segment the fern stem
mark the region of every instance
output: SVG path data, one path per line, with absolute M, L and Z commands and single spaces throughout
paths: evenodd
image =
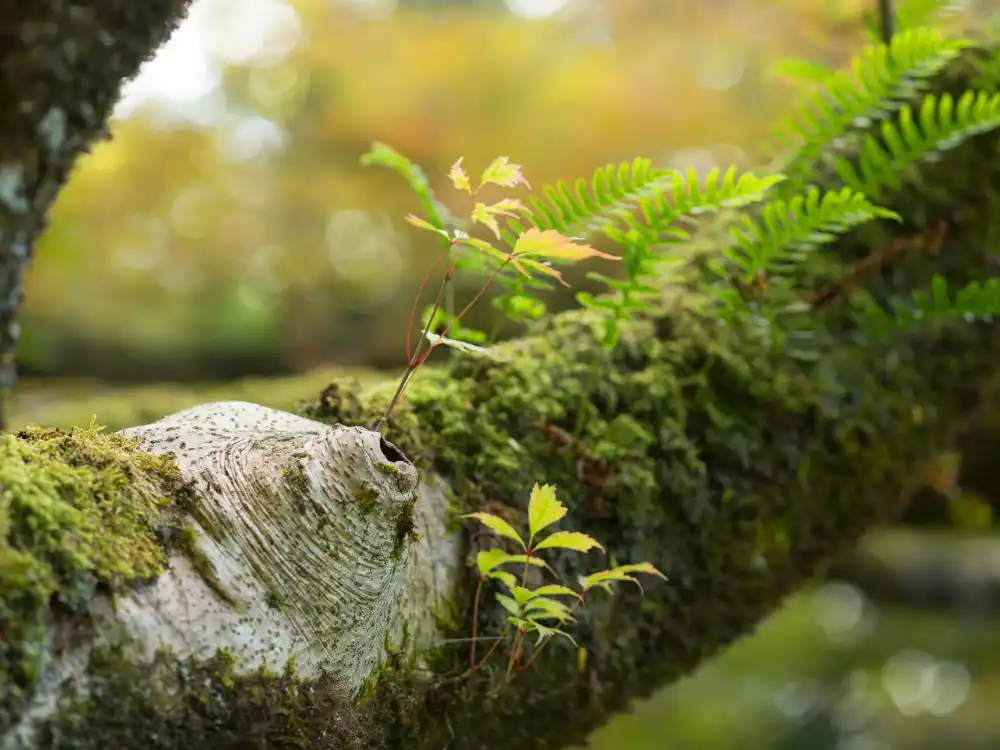
M 513 256 L 508 256 L 494 271 L 469 303 L 448 324 L 440 336 L 446 337 L 453 324 L 462 318 L 483 295 L 499 275 Z M 430 349 L 418 363 L 422 362 L 430 352 Z
M 455 264 L 451 263 L 446 270 L 433 307 L 422 332 L 420 339 L 411 355 L 410 348 L 410 334 L 414 315 L 411 311 L 411 317 L 407 332 L 407 365 L 403 375 L 391 400 L 375 426 L 375 431 L 379 431 L 382 425 L 394 409 L 414 372 L 429 356 L 433 351 L 436 345 L 430 344 L 428 349 L 418 357 L 432 325 L 437 312 L 440 308 L 444 293 L 451 279 Z M 428 273 L 420 289 L 422 293 L 430 274 Z M 413 308 L 415 312 L 420 296 L 419 291 Z M 451 251 L 451 244 L 444 257 L 447 258 Z
M 406 334 L 406 358 L 408 367 L 415 358 L 415 352 L 412 351 L 412 330 L 420 300 L 432 273 L 448 256 L 451 251 L 452 246 L 450 243 L 445 253 L 436 260 L 428 270 L 421 282 L 414 300 L 408 322 Z M 417 349 L 419 349 L 423 339 L 418 342 Z M 447 275 L 444 283 L 447 283 Z M 433 320 L 433 314 L 430 319 Z

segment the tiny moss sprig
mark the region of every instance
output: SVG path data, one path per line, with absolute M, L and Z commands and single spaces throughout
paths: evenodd
M 556 489 L 551 485 L 540 486 L 536 483 L 531 492 L 528 511 L 529 535 L 527 541 L 506 521 L 498 516 L 483 512 L 468 514 L 462 517 L 476 520 L 497 536 L 513 540 L 520 551 L 512 555 L 499 548 L 480 551 L 477 556 L 478 582 L 475 595 L 469 663 L 469 673 L 478 672 L 513 629 L 513 636 L 502 684 L 506 684 L 531 666 L 549 641 L 556 636 L 564 637 L 578 647 L 578 659 L 585 659 L 585 655 L 570 634 L 560 627 L 573 622 L 575 611 L 584 604 L 586 595 L 596 587 L 613 594 L 612 583 L 626 581 L 640 585 L 633 574 L 640 573 L 667 578 L 648 562 L 617 566 L 578 578 L 579 591 L 559 584 L 546 584 L 533 589 L 528 586 L 528 573 L 531 567 L 550 569 L 548 563 L 535 553 L 548 549 L 561 549 L 584 553 L 596 548 L 603 551 L 603 547 L 592 537 L 577 531 L 555 531 L 540 539 L 539 533 L 564 517 L 568 510 L 556 497 Z M 503 585 L 508 593 L 495 593 L 495 599 L 507 613 L 507 625 L 483 658 L 477 661 L 477 629 L 481 596 L 485 585 L 494 581 Z M 527 655 L 527 636 L 532 633 L 538 634 L 531 653 Z M 505 565 L 515 565 L 521 568 L 520 578 L 501 568 Z

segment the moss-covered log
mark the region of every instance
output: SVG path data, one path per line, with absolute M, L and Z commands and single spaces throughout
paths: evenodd
M 314 423 L 240 404 L 204 407 L 124 435 L 36 430 L 4 437 L 0 459 L 0 747 L 185 748 L 246 747 L 539 748 L 568 745 L 637 696 L 676 680 L 744 634 L 869 529 L 898 516 L 922 466 L 948 447 L 995 380 L 1000 351 L 994 325 L 931 326 L 879 343 L 865 341 L 847 313 L 848 297 L 798 320 L 811 333 L 810 358 L 788 356 L 746 330 L 721 327 L 706 299 L 697 255 L 650 313 L 627 323 L 613 353 L 598 345 L 599 321 L 583 311 L 556 316 L 486 360 L 462 357 L 417 379 L 389 428 L 406 458 L 366 429 L 323 428 L 322 424 L 370 425 L 393 386 L 358 393 L 339 383 L 302 410 Z M 581 650 L 556 640 L 516 680 L 504 687 L 502 658 L 467 675 L 475 582 L 450 545 L 470 554 L 487 541 L 452 524 L 456 513 L 488 509 L 516 523 L 524 521 L 528 490 L 534 482 L 554 482 L 571 511 L 563 525 L 593 534 L 617 562 L 651 561 L 670 578 L 590 602 L 572 628 Z M 982 136 L 955 149 L 887 200 L 906 220 L 900 225 L 873 225 L 828 247 L 823 270 L 873 255 L 899 237 L 948 227 L 940 252 L 906 254 L 867 283 L 879 299 L 925 285 L 936 271 L 957 284 L 994 275 L 1000 166 L 996 136 Z M 82 54 L 71 42 L 77 26 L 122 55 L 101 57 L 90 48 L 77 84 L 81 108 L 91 85 L 117 86 L 120 57 L 151 50 L 179 2 L 133 13 L 122 5 L 52 3 L 4 5 L 3 32 L 23 54 L 29 47 L 19 26 L 56 13 L 37 34 L 62 33 L 68 43 L 49 52 Z M 3 239 L 8 255 L 37 233 L 37 218 L 25 225 L 23 183 L 7 179 L 4 190 Z M 42 92 L 72 93 L 58 70 L 38 61 L 21 74 Z M 604 562 L 596 553 L 549 557 L 554 571 L 567 580 Z M 498 633 L 506 612 L 491 602 L 480 608 L 477 631 L 484 640 Z M 210 616 L 191 615 L 172 582 L 189 586 Z M 145 19 L 127 43 L 84 21 L 91 17 L 120 30 Z M 969 57 L 952 65 L 944 85 L 966 87 Z M 4 59 L 4 103 L 23 103 Z M 40 152 L 36 135 L 3 162 Z M 409 463 L 420 471 L 419 499 L 411 495 Z M 809 289 L 830 281 L 818 271 L 800 281 Z M 8 111 L 3 127 L 24 128 Z M 349 617 L 347 601 L 364 601 Z
M 281 542 L 266 554 L 272 564 L 293 561 L 275 578 L 275 567 L 249 565 L 266 603 L 269 582 L 297 595 L 316 589 L 294 580 L 314 575 L 302 551 L 318 539 L 302 527 L 297 535 L 269 516 L 252 521 L 282 532 L 278 535 L 234 534 L 228 524 L 206 524 L 227 502 L 224 465 L 190 462 L 187 443 L 220 447 L 230 437 L 204 435 L 204 408 L 135 433 L 180 454 L 182 500 L 170 500 L 173 467 L 146 459 L 118 437 L 43 435 L 8 437 L 10 449 L 25 464 L 24 478 L 5 490 L 7 524 L 26 518 L 24 507 L 69 511 L 83 501 L 91 529 L 117 517 L 119 507 L 145 509 L 137 522 L 120 534 L 110 526 L 105 557 L 68 553 L 62 543 L 36 531 L 36 522 L 14 548 L 58 584 L 25 596 L 37 628 L 7 613 L 4 630 L 17 626 L 20 640 L 7 638 L 21 664 L 15 695 L 6 701 L 7 721 L 28 717 L 41 746 L 207 747 L 224 741 L 264 746 L 538 747 L 569 743 L 640 695 L 678 678 L 751 629 L 860 535 L 898 515 L 919 467 L 950 445 L 993 381 L 1000 355 L 993 325 L 939 326 L 881 343 L 860 341 L 841 304 L 818 310 L 811 319 L 815 357 L 806 361 L 776 353 L 762 340 L 719 326 L 698 289 L 698 262 L 671 287 L 656 312 L 626 324 L 620 346 L 610 354 L 598 344 L 599 322 L 579 311 L 549 319 L 527 337 L 498 347 L 495 359 L 459 358 L 418 378 L 390 426 L 392 439 L 422 472 L 421 496 L 435 486 L 447 487 L 446 500 L 429 513 L 440 528 L 451 514 L 487 508 L 515 522 L 521 521 L 533 482 L 554 482 L 571 508 L 567 523 L 604 541 L 609 556 L 621 562 L 650 560 L 670 579 L 646 585 L 645 597 L 624 589 L 583 609 L 573 632 L 583 652 L 554 641 L 530 668 L 498 693 L 503 660 L 492 661 L 475 676 L 467 676 L 474 582 L 459 562 L 446 563 L 435 576 L 426 576 L 431 557 L 403 548 L 416 581 L 434 579 L 447 594 L 427 602 L 421 617 L 435 608 L 434 628 L 400 628 L 394 636 L 387 624 L 381 668 L 370 674 L 359 702 L 348 681 L 313 665 L 260 674 L 261 661 L 227 650 L 209 659 L 202 648 L 178 648 L 179 638 L 155 658 L 129 646 L 155 642 L 157 624 L 123 630 L 132 640 L 107 637 L 109 616 L 95 604 L 114 592 L 119 603 L 156 589 L 173 572 L 173 560 L 191 551 L 190 533 L 182 530 L 200 522 L 206 545 L 226 548 Z M 878 226 L 846 238 L 830 250 L 850 261 L 878 250 L 893 239 L 889 232 L 915 234 L 944 220 L 950 231 L 937 256 L 914 253 L 887 268 L 871 286 L 879 296 L 924 285 L 934 271 L 960 283 L 993 272 L 989 250 L 997 245 L 991 221 L 1000 183 L 997 138 L 981 136 L 950 153 L 948 161 L 927 167 L 918 186 L 899 191 L 890 201 L 907 219 L 903 226 Z M 370 389 L 360 398 L 350 384 L 336 384 L 302 411 L 329 424 L 370 425 L 392 387 Z M 281 508 L 295 497 L 325 498 L 321 472 L 310 481 L 290 483 L 278 459 L 235 480 L 263 497 L 274 497 L 274 482 L 260 477 L 285 477 Z M 48 482 L 31 449 L 62 457 L 79 491 L 66 493 Z M 86 654 L 63 701 L 30 702 L 60 674 L 74 674 L 65 661 Z M 105 480 L 113 489 L 88 495 L 86 483 L 107 470 L 139 472 L 146 490 L 136 495 L 134 484 Z M 154 542 L 171 562 L 171 572 L 156 574 L 156 556 L 144 568 L 129 564 L 124 549 L 151 549 Z M 603 564 L 596 551 L 583 562 L 566 555 L 550 559 L 560 575 L 567 577 Z M 115 447 L 114 461 L 89 460 L 64 447 L 87 440 Z M 190 568 L 226 606 L 211 554 Z M 447 540 L 471 553 L 484 541 L 458 530 L 425 546 L 433 555 Z M 480 612 L 478 630 L 483 638 L 496 635 L 505 614 L 492 604 Z M 41 572 L 5 581 L 4 601 L 33 590 Z M 322 618 L 329 599 L 290 603 L 297 610 Z M 261 439 L 273 432 L 266 420 L 240 426 Z M 94 644 L 83 653 L 69 644 Z

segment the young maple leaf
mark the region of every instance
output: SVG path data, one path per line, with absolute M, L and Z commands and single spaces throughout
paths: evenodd
M 505 199 L 491 205 L 486 205 L 482 203 L 477 203 L 473 211 L 472 216 L 473 221 L 484 224 L 491 229 L 497 238 L 501 237 L 497 218 L 499 216 L 515 216 L 514 211 L 522 208 L 522 204 L 517 199 Z
M 488 183 L 497 184 L 504 187 L 514 187 L 522 183 L 530 189 L 530 185 L 521 173 L 521 165 L 509 164 L 509 157 L 503 156 L 495 159 L 484 171 L 480 181 L 479 188 Z
M 547 263 L 533 260 L 526 258 L 519 258 L 511 254 L 509 257 L 509 262 L 526 277 L 531 278 L 531 275 L 527 269 L 533 270 L 539 273 L 553 277 L 561 284 L 566 287 L 570 286 L 563 278 L 561 274 Z
M 532 256 L 553 260 L 563 260 L 574 261 L 595 257 L 620 260 L 620 257 L 601 252 L 588 245 L 578 243 L 571 238 L 565 236 L 555 230 L 542 230 L 532 227 L 521 234 L 518 238 L 512 253 L 516 257 L 521 258 Z
M 452 166 L 449 172 L 449 177 L 456 189 L 463 190 L 471 194 L 471 186 L 469 178 L 465 172 L 461 165 L 464 157 L 460 157 Z

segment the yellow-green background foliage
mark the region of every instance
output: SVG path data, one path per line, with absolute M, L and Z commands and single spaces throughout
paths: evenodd
M 70 372 L 133 378 L 216 376 L 303 368 L 322 362 L 397 364 L 402 357 L 401 332 L 412 296 L 436 245 L 401 220 L 416 204 L 398 177 L 358 163 L 373 140 L 385 141 L 425 167 L 444 199 L 461 209 L 444 176 L 459 154 L 473 171 L 500 153 L 523 165 L 533 185 L 589 174 L 597 165 L 645 154 L 661 165 L 708 167 L 718 162 L 748 163 L 775 114 L 788 107 L 789 88 L 769 70 L 774 59 L 795 53 L 838 64 L 861 39 L 858 1 L 763 2 L 702 0 L 570 2 L 564 12 L 543 20 L 520 18 L 497 3 L 405 3 L 392 14 L 377 13 L 382 0 L 298 0 L 289 7 L 279 0 L 201 1 L 194 12 L 221 69 L 219 89 L 184 107 L 148 103 L 113 124 L 114 139 L 86 158 L 56 207 L 54 225 L 41 244 L 28 286 L 23 364 L 46 373 Z M 173 76 L 190 76 L 187 66 L 176 64 Z

